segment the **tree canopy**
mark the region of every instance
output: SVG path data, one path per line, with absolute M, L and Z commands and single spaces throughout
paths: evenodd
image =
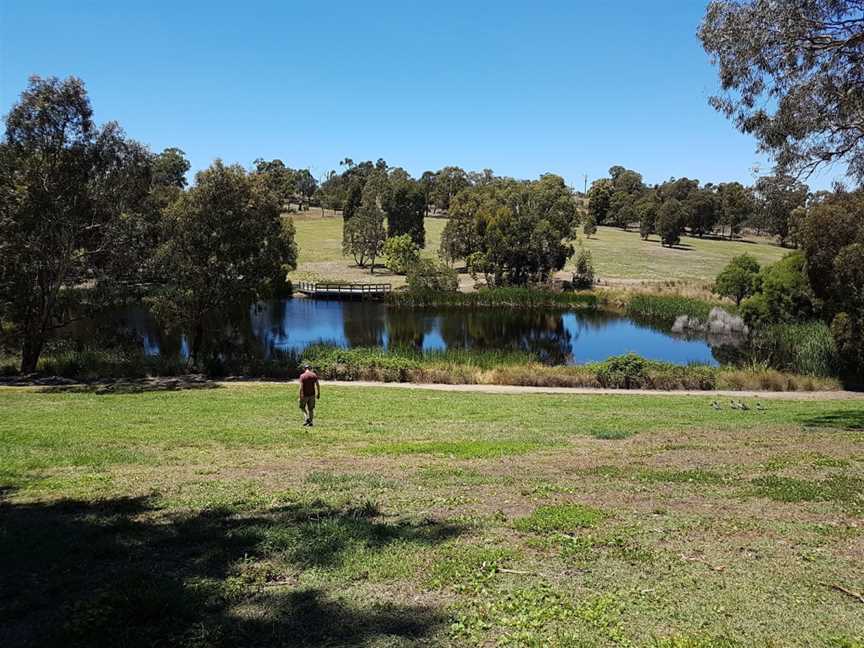
M 493 285 L 523 284 L 545 280 L 552 271 L 561 269 L 573 253 L 572 240 L 578 220 L 578 213 L 573 195 L 559 176 L 548 174 L 533 182 L 500 179 L 464 190 L 457 195 L 451 206 L 452 215 L 444 230 L 442 246 L 451 245 L 444 254 L 448 259 L 471 258 Z
M 849 174 L 858 182 L 864 181 L 864 120 L 861 115 L 864 104 L 864 1 L 852 0 L 712 0 L 698 32 L 703 46 L 718 69 L 721 92 L 710 99 L 711 105 L 730 118 L 741 131 L 756 136 L 761 150 L 772 155 L 781 174 L 808 174 L 823 164 L 845 163 Z
M 127 138 L 116 123 L 110 122 L 98 128 L 93 122 L 92 109 L 83 83 L 75 77 L 64 79 L 34 77 L 6 118 L 6 134 L 0 149 L 0 315 L 12 325 L 13 335 L 22 347 L 22 373 L 34 372 L 43 347 L 52 332 L 66 324 L 81 302 L 76 287 L 88 284 L 94 287 L 88 303 L 94 306 L 108 291 L 104 290 L 121 279 L 117 274 L 138 266 L 134 263 L 115 264 L 116 257 L 130 253 L 130 249 L 120 244 L 145 209 L 151 185 L 153 157 L 145 147 Z

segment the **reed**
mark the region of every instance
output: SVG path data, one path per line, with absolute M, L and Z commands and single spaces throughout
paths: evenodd
M 630 296 L 624 308 L 626 315 L 632 319 L 639 321 L 644 321 L 671 327 L 678 316 L 683 315 L 703 321 L 707 321 L 711 308 L 717 304 L 702 299 L 673 295 L 659 295 L 638 293 Z
M 776 369 L 805 375 L 826 377 L 839 375 L 841 364 L 834 339 L 828 326 L 823 321 L 791 324 L 775 324 L 754 332 L 751 338 L 751 353 L 754 359 L 765 363 Z
M 598 308 L 601 304 L 601 300 L 596 294 L 589 292 L 557 292 L 541 289 L 509 287 L 505 288 L 482 289 L 476 292 L 456 292 L 416 291 L 394 292 L 388 295 L 388 304 L 404 307 L 423 307 L 444 306 L 476 308 L 482 307 L 541 308 L 572 309 L 577 308 Z
M 743 368 L 713 367 L 695 364 L 686 366 L 647 360 L 631 354 L 610 358 L 603 362 L 572 366 L 551 366 L 540 363 L 532 354 L 517 351 L 457 349 L 428 351 L 414 348 L 342 348 L 327 344 L 315 344 L 302 353 L 286 352 L 264 359 L 253 356 L 233 356 L 227 360 L 214 355 L 203 362 L 203 372 L 213 378 L 230 376 L 249 379 L 291 380 L 299 376 L 303 362 L 309 362 L 324 380 L 505 385 L 544 387 L 573 387 L 672 390 L 709 390 L 714 389 L 796 391 L 835 390 L 841 387 L 837 379 L 814 375 L 803 375 L 771 369 L 766 363 L 754 362 Z M 150 357 L 123 351 L 61 350 L 46 355 L 39 364 L 40 373 L 89 382 L 109 379 L 180 375 L 188 370 L 187 360 L 176 357 Z M 0 365 L 14 375 L 13 358 L 6 356 Z

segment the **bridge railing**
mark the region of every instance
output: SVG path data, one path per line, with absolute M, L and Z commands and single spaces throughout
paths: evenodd
M 297 287 L 298 291 L 309 294 L 332 293 L 343 294 L 378 294 L 391 292 L 392 288 L 391 284 L 379 283 L 381 284 L 362 284 L 332 283 L 304 282 L 298 282 Z

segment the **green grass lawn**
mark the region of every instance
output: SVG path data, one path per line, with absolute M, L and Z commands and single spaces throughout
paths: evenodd
M 386 281 L 397 286 L 405 285 L 404 276 L 393 274 L 383 267 L 377 267 L 374 275 L 370 275 L 369 270 L 355 267 L 352 257 L 342 257 L 342 230 L 343 222 L 341 216 L 320 218 L 295 216 L 296 238 L 300 251 L 297 270 L 290 276 L 295 280 L 335 280 L 361 282 Z M 424 254 L 437 258 L 441 233 L 446 223 L 446 219 L 436 218 L 425 218 L 426 242 Z
M 637 231 L 625 232 L 617 228 L 601 227 L 592 239 L 583 239 L 583 244 L 591 250 L 596 272 L 601 279 L 678 280 L 703 282 L 712 281 L 732 257 L 746 253 L 752 255 L 762 264 L 773 263 L 789 251 L 766 240 L 731 241 L 683 237 L 681 246 L 672 249 L 661 246 L 655 235 L 643 242 Z M 296 280 L 337 280 L 363 282 L 384 280 L 398 286 L 404 284 L 404 277 L 390 273 L 386 268 L 379 268 L 373 277 L 367 270 L 354 267 L 353 260 L 341 255 L 342 216 L 319 218 L 300 215 L 295 217 L 296 237 L 300 250 L 298 269 L 291 276 Z M 436 257 L 446 219 L 428 217 L 425 221 L 426 233 L 425 254 Z M 462 275 L 462 283 L 467 286 L 474 282 L 468 275 Z M 572 273 L 572 261 L 566 270 Z
M 712 281 L 732 257 L 746 253 L 754 257 L 763 265 L 775 262 L 790 251 L 764 239 L 740 240 L 730 241 L 682 236 L 681 245 L 674 248 L 663 247 L 655 235 L 643 241 L 637 231 L 624 231 L 618 228 L 599 227 L 595 236 L 590 239 L 583 239 L 583 244 L 591 250 L 597 274 L 602 278 L 612 278 L 658 280 L 683 280 Z
M 303 429 L 292 386 L 240 384 L 216 389 L 112 395 L 5 389 L 0 394 L 0 644 L 6 646 L 412 646 L 860 646 L 864 640 L 863 604 L 835 587 L 864 591 L 864 409 L 859 401 L 768 401 L 766 411 L 713 410 L 702 397 L 500 395 L 324 386 L 316 428 Z

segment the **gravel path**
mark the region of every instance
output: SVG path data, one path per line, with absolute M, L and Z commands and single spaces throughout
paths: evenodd
M 583 395 L 635 395 L 658 396 L 694 396 L 737 399 L 746 398 L 794 400 L 806 401 L 811 400 L 864 400 L 864 392 L 836 391 L 792 392 L 719 390 L 713 391 L 701 390 L 673 390 L 669 391 L 637 389 L 629 390 L 593 388 L 539 387 L 522 386 L 463 384 L 389 383 L 365 381 L 322 381 L 322 386 L 357 387 L 357 388 L 370 387 L 400 389 L 415 389 L 456 392 L 470 392 L 500 394 L 560 394 Z M 220 384 L 229 385 L 255 384 L 256 383 L 228 382 Z

